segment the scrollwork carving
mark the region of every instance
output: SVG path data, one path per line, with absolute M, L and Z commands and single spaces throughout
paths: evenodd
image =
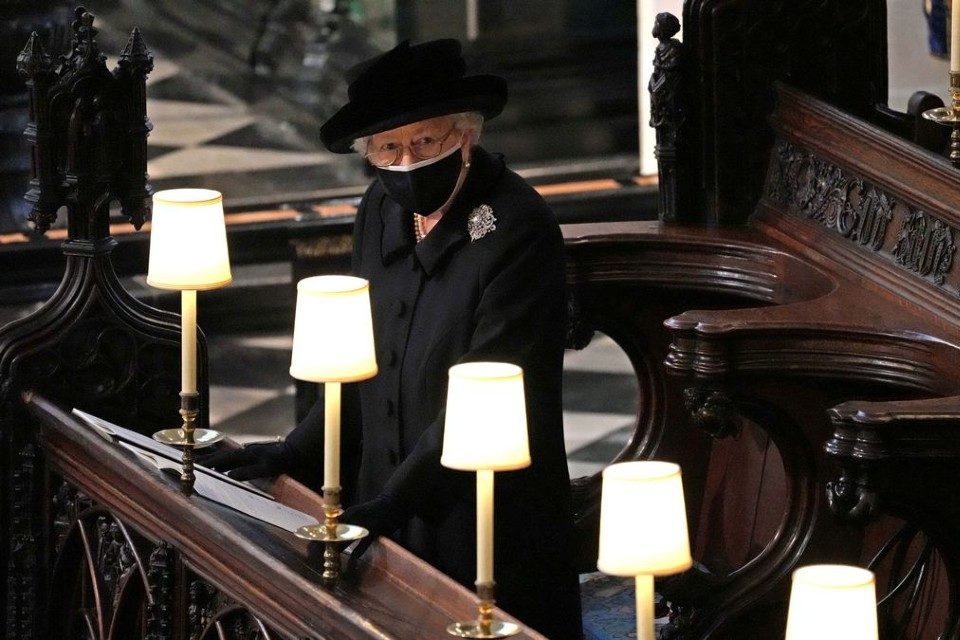
M 775 148 L 766 197 L 786 208 L 791 214 L 812 219 L 840 235 L 874 251 L 878 251 L 882 248 L 889 223 L 893 217 L 896 199 L 860 177 L 849 175 L 838 167 L 789 142 L 780 141 Z
M 887 227 L 893 216 L 893 211 L 896 201 L 893 197 L 865 181 L 858 178 L 856 180 L 860 196 L 860 214 L 855 217 L 849 227 L 849 232 L 845 233 L 843 228 L 839 229 L 844 234 L 860 244 L 876 251 L 881 250 Z
M 897 263 L 923 277 L 929 277 L 938 285 L 942 285 L 951 267 L 956 248 L 953 237 L 953 230 L 944 222 L 919 210 L 911 209 L 909 215 L 905 217 L 892 253 Z

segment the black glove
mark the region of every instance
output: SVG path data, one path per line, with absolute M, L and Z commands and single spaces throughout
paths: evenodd
M 227 450 L 209 454 L 198 457 L 198 464 L 221 471 L 229 471 L 228 475 L 237 480 L 247 480 L 256 478 L 276 476 L 289 471 L 293 466 L 294 457 L 288 444 L 284 440 L 279 442 L 251 443 L 239 449 Z
M 351 553 L 344 573 L 350 574 L 355 573 L 356 565 L 360 558 L 369 548 L 377 536 L 393 533 L 403 525 L 405 518 L 403 510 L 396 499 L 386 495 L 382 495 L 372 500 L 354 505 L 345 510 L 339 519 L 341 523 L 361 526 L 370 532 L 368 536 L 360 540 Z

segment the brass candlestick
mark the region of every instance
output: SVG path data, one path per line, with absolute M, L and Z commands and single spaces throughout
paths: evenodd
M 327 587 L 333 587 L 339 580 L 341 572 L 340 557 L 340 550 L 342 545 L 361 539 L 370 533 L 364 528 L 356 525 L 344 524 L 339 523 L 339 518 L 343 511 L 340 505 L 341 486 L 325 486 L 322 488 L 324 503 L 324 523 L 300 527 L 295 533 L 299 537 L 306 540 L 324 542 L 324 547 L 322 581 Z
M 194 449 L 220 441 L 223 435 L 215 431 L 195 428 L 199 407 L 197 379 L 197 292 L 225 286 L 232 281 L 229 260 L 221 193 L 213 190 L 187 188 L 165 190 L 153 194 L 153 202 L 147 282 L 151 287 L 180 291 L 181 307 L 181 427 L 159 431 L 152 436 L 162 444 L 183 447 L 182 491 L 187 495 L 192 494 L 194 485 Z
M 194 469 L 195 424 L 198 413 L 199 393 L 181 393 L 181 408 L 179 412 L 183 422 L 184 445 L 182 459 L 181 489 L 184 494 L 188 495 L 192 493 L 195 480 Z
M 948 107 L 943 107 L 927 110 L 922 115 L 926 118 L 940 124 L 948 125 L 952 127 L 949 158 L 954 167 L 960 168 L 960 72 L 950 71 L 950 89 L 952 105 Z
M 224 435 L 214 430 L 196 428 L 196 420 L 199 413 L 199 394 L 195 392 L 180 392 L 181 406 L 179 413 L 182 419 L 182 425 L 178 428 L 161 430 L 153 434 L 153 438 L 161 443 L 182 448 L 182 471 L 180 480 L 182 492 L 186 495 L 192 495 L 195 480 L 194 467 L 194 449 L 210 446 L 222 440 Z
M 478 606 L 478 614 L 475 620 L 450 624 L 447 628 L 447 632 L 454 636 L 466 638 L 481 638 L 486 639 L 503 638 L 515 635 L 521 630 L 515 623 L 494 619 L 492 614 L 495 602 L 494 594 L 495 582 L 486 582 L 477 584 Z

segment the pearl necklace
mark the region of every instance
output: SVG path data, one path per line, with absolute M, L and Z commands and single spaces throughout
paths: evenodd
M 426 231 L 424 223 L 424 216 L 415 213 L 413 214 L 414 232 L 415 238 L 417 243 L 421 242 L 424 238 L 426 234 Z

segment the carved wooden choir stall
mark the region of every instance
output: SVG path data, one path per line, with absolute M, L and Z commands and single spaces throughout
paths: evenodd
M 601 222 L 565 226 L 574 314 L 570 344 L 582 348 L 594 330 L 608 334 L 626 351 L 637 374 L 636 430 L 617 460 L 657 458 L 681 463 L 695 567 L 656 585 L 672 606 L 674 637 L 686 639 L 782 638 L 791 571 L 801 565 L 826 562 L 866 565 L 877 573 L 881 638 L 960 640 L 960 494 L 955 488 L 960 450 L 960 272 L 954 259 L 960 223 L 960 174 L 943 155 L 947 134 L 919 117 L 937 99 L 920 94 L 906 115 L 886 107 L 886 9 L 883 0 L 686 0 L 681 46 L 670 19 L 659 20 L 654 93 L 662 181 L 661 222 Z M 0 528 L 4 638 L 442 638 L 446 623 L 473 615 L 473 595 L 386 540 L 373 545 L 358 576 L 331 589 L 321 586 L 317 550 L 289 534 L 178 490 L 177 484 L 85 429 L 68 410 L 75 406 L 146 434 L 177 422 L 179 318 L 139 304 L 123 290 L 110 265 L 109 205 L 116 201 L 136 226 L 149 215 L 143 82 L 153 62 L 136 30 L 113 73 L 107 70 L 95 42 L 92 18 L 81 10 L 74 25 L 73 51 L 56 63 L 33 38 L 18 62 L 31 87 L 32 218 L 42 231 L 64 206 L 69 220 L 66 273 L 56 295 L 37 312 L 0 330 L 0 453 L 3 459 Z M 574 479 L 580 568 L 595 570 L 600 477 Z M 280 502 L 319 514 L 317 498 L 285 477 L 271 487 Z M 207 416 L 206 352 L 200 340 L 200 425 Z

